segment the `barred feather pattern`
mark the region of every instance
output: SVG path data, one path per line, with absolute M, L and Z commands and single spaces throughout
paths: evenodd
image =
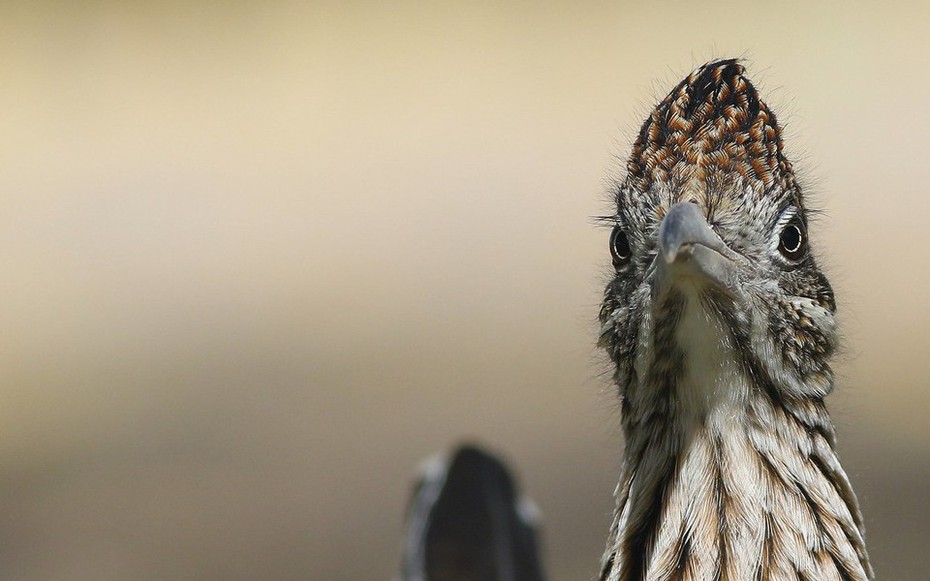
M 831 287 L 809 253 L 792 265 L 779 260 L 776 251 L 779 233 L 788 218 L 806 220 L 805 202 L 783 150 L 778 123 L 734 59 L 710 62 L 687 77 L 658 106 L 643 126 L 627 166 L 628 178 L 616 188 L 617 214 L 611 218 L 627 237 L 633 256 L 606 287 L 601 314 L 601 345 L 614 361 L 625 441 L 624 461 L 616 494 L 616 509 L 599 577 L 602 581 L 719 580 L 864 580 L 874 578 L 863 539 L 863 521 L 853 489 L 835 452 L 835 431 L 823 400 L 834 388 L 829 360 L 836 345 L 835 303 Z M 652 286 L 658 225 L 670 206 L 683 200 L 698 203 L 715 232 L 740 256 L 738 280 L 730 289 L 687 283 L 658 296 Z

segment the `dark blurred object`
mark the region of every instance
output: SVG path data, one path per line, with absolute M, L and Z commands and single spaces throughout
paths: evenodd
M 498 459 L 477 447 L 466 445 L 457 449 L 450 459 L 436 459 L 428 462 L 417 485 L 408 511 L 407 534 L 401 574 L 402 581 L 540 581 L 544 579 L 537 546 L 537 510 L 531 502 L 518 496 L 513 480 L 504 464 Z

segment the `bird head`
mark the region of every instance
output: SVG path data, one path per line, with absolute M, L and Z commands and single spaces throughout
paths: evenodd
M 601 313 L 601 343 L 616 364 L 615 377 L 626 409 L 677 380 L 690 358 L 700 357 L 703 348 L 724 348 L 735 363 L 734 371 L 765 387 L 773 397 L 795 401 L 827 395 L 833 384 L 828 361 L 836 342 L 834 297 L 828 280 L 817 267 L 809 242 L 809 215 L 790 163 L 784 155 L 780 128 L 773 113 L 744 74 L 744 67 L 735 60 L 718 60 L 702 66 L 685 78 L 659 103 L 642 126 L 627 163 L 627 175 L 615 191 L 616 213 L 606 219 L 612 226 L 609 243 L 614 273 L 606 288 Z M 707 324 L 686 325 L 687 312 Z

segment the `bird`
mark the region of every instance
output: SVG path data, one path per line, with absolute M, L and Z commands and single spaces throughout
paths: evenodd
M 609 246 L 614 274 L 604 290 L 599 341 L 613 363 L 624 441 L 623 462 L 600 577 L 601 581 L 721 580 L 864 580 L 874 578 L 864 540 L 863 516 L 849 480 L 837 456 L 835 430 L 824 401 L 835 385 L 830 361 L 837 348 L 836 302 L 830 283 L 815 261 L 809 238 L 811 213 L 785 150 L 778 121 L 736 59 L 720 59 L 697 68 L 660 101 L 642 125 L 626 164 L 626 177 L 615 186 Z
M 611 188 L 613 213 L 598 219 L 609 227 L 610 272 L 599 314 L 598 346 L 606 352 L 619 404 L 623 443 L 615 505 L 598 577 L 600 581 L 811 580 L 863 581 L 875 578 L 864 540 L 864 523 L 858 500 L 836 452 L 836 432 L 824 400 L 835 388 L 831 360 L 838 347 L 837 305 L 831 285 L 815 259 L 809 236 L 813 215 L 785 152 L 780 125 L 737 59 L 717 59 L 696 68 L 659 101 L 641 126 L 626 162 L 624 176 Z M 509 515 L 513 504 L 487 501 L 510 497 L 487 483 L 502 487 L 510 481 L 485 479 L 483 488 L 472 485 L 473 495 L 487 499 L 482 505 Z M 467 521 L 473 503 L 451 502 L 433 524 Z M 513 542 L 473 526 L 470 533 L 487 545 Z M 423 546 L 423 528 L 409 527 L 407 545 Z M 463 485 L 452 473 L 434 482 L 438 488 Z M 465 552 L 478 541 L 455 540 Z M 404 581 L 435 580 L 439 577 L 403 577 Z M 497 579 L 478 574 L 455 579 Z M 436 514 L 422 508 L 410 514 Z
M 404 581 L 544 581 L 545 577 L 538 546 L 539 511 L 531 500 L 519 494 L 513 477 L 505 462 L 484 448 L 473 444 L 462 444 L 447 457 L 435 457 L 424 463 L 408 509 L 407 530 L 400 577 Z

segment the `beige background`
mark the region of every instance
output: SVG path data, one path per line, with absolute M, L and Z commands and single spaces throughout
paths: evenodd
M 927 3 L 649 3 L 342 3 L 177 2 L 32 3 L 0 5 L 0 366 L 0 576 L 4 579 L 387 579 L 396 568 L 408 479 L 421 458 L 468 436 L 490 444 L 514 461 L 526 487 L 545 512 L 547 561 L 554 580 L 591 578 L 607 528 L 620 448 L 616 407 L 594 346 L 596 309 L 607 270 L 606 233 L 589 219 L 608 210 L 605 185 L 651 104 L 693 67 L 715 56 L 744 55 L 753 78 L 787 126 L 788 150 L 822 216 L 814 228 L 816 246 L 837 290 L 846 340 L 833 408 L 845 463 L 862 498 L 875 567 L 882 579 L 927 579 L 929 459 L 928 326 L 930 16 Z

